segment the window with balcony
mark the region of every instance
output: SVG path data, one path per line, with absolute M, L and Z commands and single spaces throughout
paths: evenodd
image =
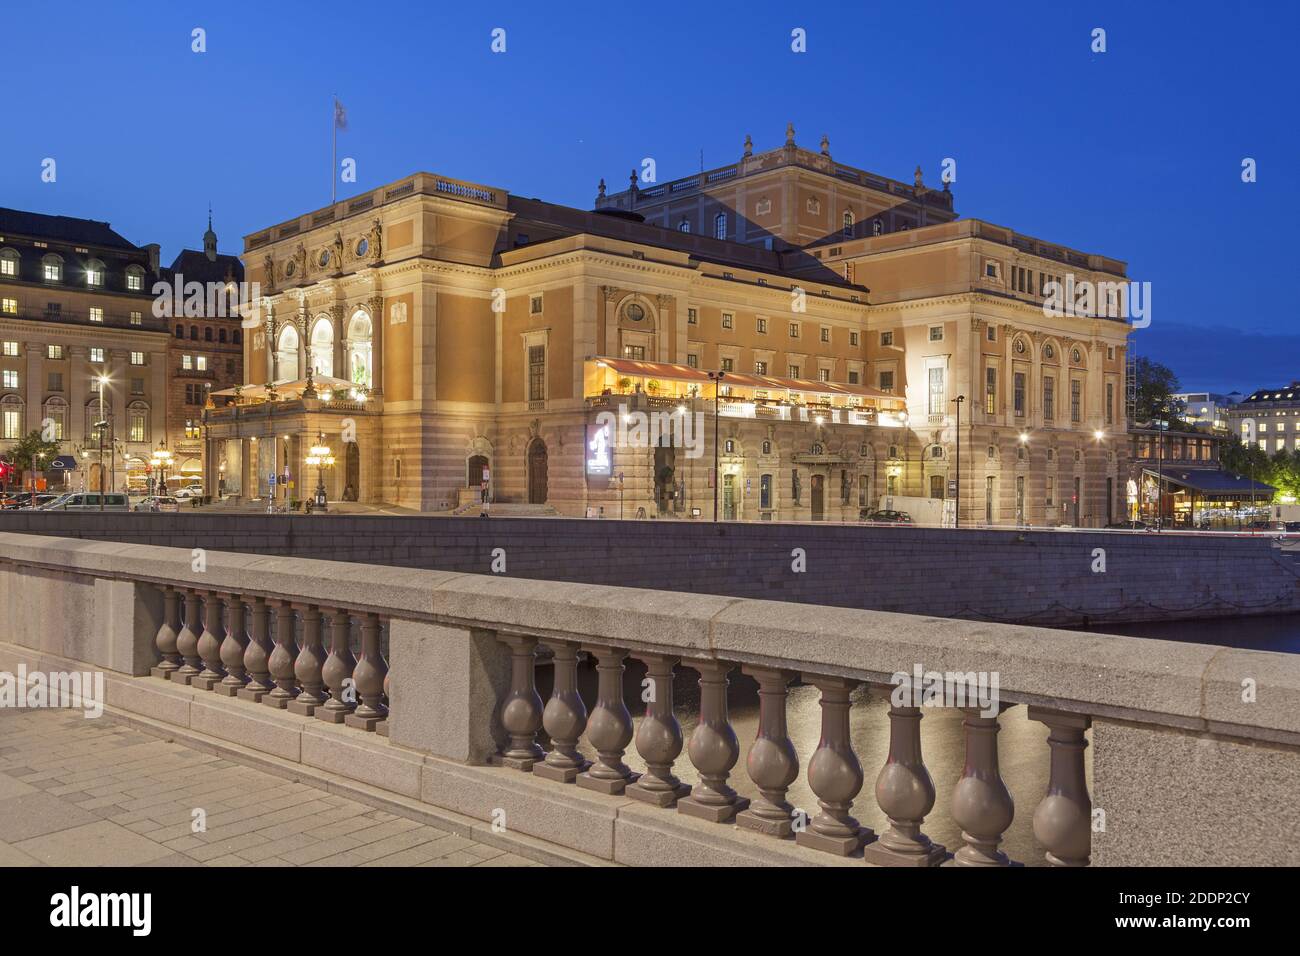
M 945 403 L 944 405 L 945 387 L 944 369 L 940 367 L 933 367 L 928 370 L 928 414 L 932 416 L 945 414 Z
M 894 372 L 891 370 L 881 370 L 878 376 L 878 382 L 880 390 L 889 393 L 894 392 Z

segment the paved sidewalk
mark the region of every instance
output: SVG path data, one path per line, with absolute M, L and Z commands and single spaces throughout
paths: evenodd
M 136 866 L 540 866 L 515 854 L 189 747 L 156 738 L 106 716 L 87 720 L 79 710 L 0 710 L 0 866 Z M 206 831 L 193 833 L 194 810 L 206 813 Z

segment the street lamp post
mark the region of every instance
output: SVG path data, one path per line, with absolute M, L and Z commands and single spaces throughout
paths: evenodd
M 327 498 L 323 475 L 325 469 L 334 465 L 335 459 L 330 448 L 325 442 L 324 432 L 319 432 L 317 444 L 312 447 L 309 454 L 305 459 L 305 463 L 309 466 L 316 466 L 318 470 L 318 484 L 315 494 L 315 505 L 314 510 L 327 511 Z
M 1017 494 L 1018 525 L 1022 527 L 1026 525 L 1025 516 L 1025 494 Z M 1028 458 L 1027 444 L 1029 435 L 1026 433 L 1020 433 L 1019 438 L 1019 443 L 1022 449 L 1024 449 L 1026 458 Z
M 1163 468 L 1164 426 L 1165 403 L 1161 402 L 1158 408 L 1157 429 L 1158 461 L 1156 493 L 1155 497 L 1156 511 L 1156 532 L 1162 531 L 1163 521 Z
M 955 527 L 960 528 L 961 487 L 960 480 L 960 457 L 961 407 L 965 400 L 965 395 L 959 395 L 952 400 L 956 407 L 956 419 L 955 426 L 956 442 L 955 446 L 956 464 L 956 498 L 954 511 L 955 515 Z
M 152 463 L 156 476 L 155 495 L 164 493 L 166 488 L 166 473 L 173 460 L 173 454 L 168 450 L 165 436 L 152 456 Z
M 719 370 L 715 372 L 708 372 L 708 377 L 715 386 L 715 404 L 714 408 L 715 416 L 714 453 L 713 484 L 713 522 L 718 522 L 718 500 L 720 481 L 719 439 L 720 389 L 725 372 Z

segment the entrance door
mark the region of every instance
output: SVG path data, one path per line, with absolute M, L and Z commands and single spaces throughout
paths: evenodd
M 469 458 L 467 464 L 467 480 L 466 487 L 473 488 L 480 488 L 483 481 L 483 472 L 488 468 L 488 459 L 484 456 L 480 455 L 476 455 Z
M 353 501 L 359 501 L 359 483 L 360 463 L 359 448 L 357 442 L 346 442 L 345 447 L 345 479 L 343 493 L 344 500 Z
M 1080 524 L 1080 511 L 1081 505 L 1080 501 L 1081 495 L 1081 478 L 1075 476 L 1074 481 L 1073 510 L 1073 526 L 1077 528 Z
M 529 445 L 528 458 L 528 482 L 529 504 L 545 504 L 548 496 L 548 453 L 545 443 L 540 439 L 536 439 Z
M 672 509 L 675 490 L 676 486 L 674 481 L 675 469 L 675 448 L 662 446 L 656 446 L 654 453 L 655 495 L 658 512 L 662 514 Z
M 727 473 L 723 478 L 723 520 L 736 520 L 736 475 Z
M 1106 524 L 1109 525 L 1114 522 L 1114 505 L 1115 501 L 1114 484 L 1114 477 L 1108 477 L 1106 481 Z
M 824 519 L 825 476 L 816 473 L 812 476 L 811 505 L 811 520 L 818 521 Z

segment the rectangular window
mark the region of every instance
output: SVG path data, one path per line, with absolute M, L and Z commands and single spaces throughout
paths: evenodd
M 789 377 L 797 379 L 800 377 L 800 366 L 792 364 L 788 366 L 788 373 Z
M 800 335 L 800 324 L 797 322 L 791 322 L 789 325 L 789 337 L 796 339 L 798 339 Z
M 933 499 L 944 499 L 944 475 L 932 474 L 929 480 L 929 497 Z
M 140 291 L 142 288 L 142 276 L 137 273 L 127 273 L 127 289 L 130 291 Z
M 827 368 L 821 368 L 819 371 L 819 377 L 821 381 L 829 382 L 831 377 L 831 370 Z
M 129 324 L 133 326 L 142 326 L 142 313 L 139 311 L 131 311 L 129 315 Z
M 11 257 L 0 258 L 0 275 L 11 276 L 16 275 L 16 260 Z
M 756 321 L 756 326 L 758 334 L 766 334 L 768 330 L 767 325 L 767 319 L 764 317 L 759 317 Z
M 698 325 L 698 314 L 696 308 L 688 308 L 688 313 L 687 320 L 689 325 Z
M 52 372 L 47 375 L 48 390 L 52 392 L 63 392 L 63 375 L 59 372 Z
M 996 369 L 989 366 L 986 370 L 985 395 L 986 414 L 992 415 L 996 414 L 997 402 L 997 373 Z
M 942 341 L 944 337 L 944 331 L 943 326 L 933 326 L 929 328 L 929 341 L 934 342 Z
M 894 373 L 891 369 L 890 371 L 879 371 L 879 389 L 888 393 L 892 393 L 894 389 Z
M 207 368 L 206 356 L 200 355 L 195 357 L 195 364 L 196 370 L 205 371 Z
M 189 354 L 182 354 L 182 369 L 187 370 L 193 369 L 193 356 Z
M 688 353 L 687 358 L 687 366 L 693 368 L 699 368 L 699 359 L 697 354 L 693 353 Z
M 859 346 L 859 333 L 856 331 L 851 331 L 849 334 L 850 347 L 855 347 Z
M 93 287 L 102 286 L 103 278 L 103 274 L 100 270 L 92 268 L 88 268 L 86 272 L 87 285 Z
M 144 410 L 134 409 L 130 411 L 129 434 L 129 441 L 141 443 L 146 441 L 146 422 Z
M 135 377 L 130 379 L 130 390 L 132 395 L 142 395 L 144 392 L 144 379 L 139 377 Z
M 1014 413 L 1016 417 L 1024 417 L 1025 413 L 1025 396 L 1026 380 L 1025 373 L 1021 372 L 1015 372 L 1013 379 L 1013 389 Z
M 5 369 L 2 374 L 3 387 L 6 389 L 19 389 L 19 373 L 15 370 Z
M 47 318 L 58 319 L 61 315 L 61 303 L 53 302 L 47 302 L 46 313 Z
M 623 347 L 623 357 L 631 360 L 644 361 L 645 357 L 645 350 L 644 346 L 634 345 L 628 344 Z
M 103 323 L 104 319 L 104 310 L 100 307 L 91 307 L 89 310 L 89 321 L 96 323 Z
M 1054 420 L 1054 378 L 1049 376 L 1044 378 L 1043 385 L 1043 411 L 1044 419 L 1048 421 Z
M 43 276 L 45 280 L 54 282 L 59 281 L 60 275 L 60 269 L 58 265 L 53 263 L 45 263 L 43 266 Z
M 60 360 L 64 358 L 64 351 L 62 345 L 50 344 L 52 345 L 47 345 L 47 359 Z
M 850 370 L 848 373 L 848 384 L 859 384 L 859 372 Z
M 727 312 L 723 312 L 721 315 L 721 323 L 723 329 L 732 329 L 734 324 L 734 314 Z
M 3 341 L 3 356 L 16 357 L 19 355 L 19 343 L 16 341 Z
M 13 315 L 17 313 L 17 300 L 14 298 L 6 297 L 0 300 L 0 312 Z
M 894 333 L 890 331 L 880 333 L 880 346 L 885 347 L 892 346 Z
M 1071 404 L 1071 422 L 1076 423 L 1081 422 L 1081 382 L 1076 379 L 1070 382 L 1071 394 L 1070 400 Z
M 65 423 L 66 413 L 64 408 L 58 407 L 49 407 L 46 411 L 47 416 L 51 420 L 53 427 L 53 438 L 57 441 L 62 441 L 65 437 Z
M 756 375 L 767 375 L 767 362 L 763 361 L 756 361 L 754 367 Z
M 821 327 L 820 332 L 820 341 L 824 343 L 829 343 L 831 340 L 831 330 L 827 327 Z
M 1054 504 L 1054 477 L 1050 475 L 1046 477 L 1046 505 L 1050 507 Z
M 760 509 L 770 509 L 772 506 L 772 474 L 764 474 L 760 476 Z
M 726 372 L 734 371 L 734 360 L 731 358 L 721 358 L 721 371 Z
M 933 415 L 941 415 L 945 412 L 944 401 L 945 392 L 944 373 L 943 367 L 935 367 L 928 370 L 928 414 Z
M 17 439 L 21 437 L 22 423 L 22 414 L 19 409 L 5 408 L 3 411 L 3 438 L 10 439 Z
M 986 335 L 987 341 L 993 342 L 996 341 L 996 326 L 988 325 L 986 331 Z
M 144 352 L 134 351 L 130 353 L 130 365 L 140 366 L 144 365 Z
M 534 294 L 530 296 L 530 302 L 529 311 L 530 315 L 539 315 L 543 313 L 543 298 L 542 294 Z
M 546 351 L 545 346 L 529 346 L 528 353 L 529 377 L 529 401 L 543 401 L 546 396 Z
M 1114 383 L 1107 382 L 1106 387 L 1106 398 L 1105 421 L 1108 426 L 1114 423 Z

